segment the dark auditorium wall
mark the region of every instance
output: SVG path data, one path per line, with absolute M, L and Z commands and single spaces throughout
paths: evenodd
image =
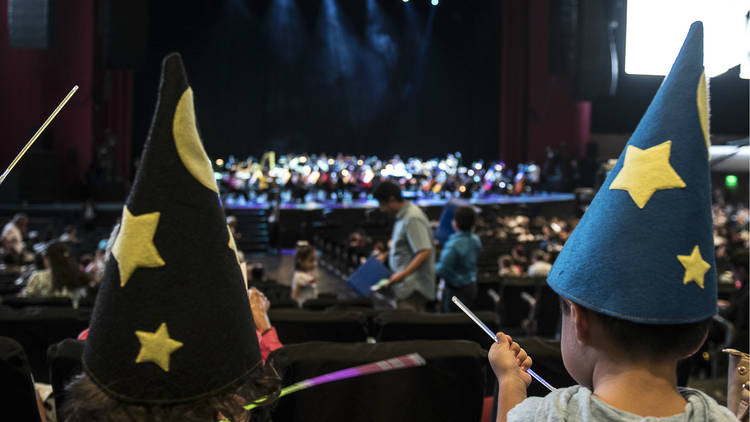
M 46 136 L 33 147 L 26 160 L 33 154 L 38 156 L 48 150 L 50 157 L 40 165 L 44 171 L 34 176 L 41 179 L 61 181 L 63 185 L 58 187 L 68 186 L 80 180 L 91 158 L 92 150 L 92 127 L 93 109 L 92 90 L 94 51 L 94 0 L 58 1 L 54 2 L 52 47 L 48 49 L 16 49 L 10 47 L 7 14 L 9 0 L 0 0 L 0 111 L 0 125 L 3 129 L 3 140 L 0 144 L 0 166 L 4 169 L 73 86 L 78 83 L 80 89 L 47 130 Z M 15 171 L 22 171 L 25 162 L 21 162 Z
M 347 42 L 354 46 L 353 74 L 326 82 L 329 69 L 320 67 L 320 50 L 324 44 L 316 36 L 325 4 L 331 0 L 291 0 L 302 17 L 302 32 L 290 36 L 301 44 L 299 55 L 287 63 L 269 43 L 269 7 L 284 2 L 265 0 L 223 0 L 196 2 L 150 1 L 149 42 L 145 65 L 135 73 L 134 145 L 136 153 L 146 136 L 153 111 L 161 59 L 171 50 L 182 53 L 195 97 L 197 116 L 208 154 L 215 157 L 233 154 L 239 158 L 273 149 L 279 152 L 334 152 L 431 157 L 459 150 L 468 158 L 494 158 L 498 156 L 498 117 L 500 82 L 500 2 L 479 0 L 444 0 L 436 7 L 431 40 L 420 63 L 420 38 L 410 31 L 405 9 L 410 7 L 416 15 L 412 25 L 421 32 L 426 28 L 431 8 L 428 1 L 376 0 L 392 27 L 380 41 L 392 42 L 397 53 L 390 63 L 368 46 L 366 26 L 366 1 L 333 0 L 350 36 Z

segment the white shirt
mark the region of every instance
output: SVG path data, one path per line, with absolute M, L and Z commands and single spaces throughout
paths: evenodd
M 24 246 L 22 234 L 20 230 L 13 222 L 9 222 L 4 226 L 1 237 L 3 241 L 7 244 L 10 249 L 17 254 L 20 254 L 23 250 Z
M 317 298 L 318 294 L 317 289 L 317 284 L 314 275 L 310 273 L 299 271 L 295 271 L 293 276 L 292 285 L 292 291 L 297 290 L 297 301 L 300 306 L 304 303 L 303 302 L 309 299 Z

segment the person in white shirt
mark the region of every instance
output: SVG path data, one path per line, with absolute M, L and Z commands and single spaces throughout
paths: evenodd
M 28 221 L 28 217 L 24 214 L 16 214 L 11 221 L 5 225 L 0 236 L 0 240 L 4 248 L 8 251 L 16 255 L 21 256 L 25 246 L 23 240 L 23 236 L 27 229 Z
M 528 269 L 528 275 L 532 277 L 542 277 L 546 278 L 550 271 L 552 265 L 549 261 L 548 254 L 541 250 L 537 250 L 532 254 L 531 261 L 532 262 Z
M 314 248 L 306 242 L 299 242 L 295 256 L 295 269 L 292 282 L 291 291 L 291 299 L 295 300 L 300 307 L 306 300 L 318 297 L 317 285 L 314 273 L 317 259 L 316 252 Z

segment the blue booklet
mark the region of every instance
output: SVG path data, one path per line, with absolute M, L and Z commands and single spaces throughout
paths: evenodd
M 390 277 L 390 272 L 388 268 L 375 257 L 371 257 L 363 264 L 349 277 L 348 282 L 349 286 L 359 295 L 363 297 L 370 297 L 372 293 L 371 287 L 385 278 L 386 279 Z

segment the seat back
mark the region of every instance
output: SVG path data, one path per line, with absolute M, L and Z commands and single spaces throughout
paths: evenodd
M 280 341 L 284 344 L 318 341 L 361 342 L 365 341 L 367 337 L 367 320 L 363 313 L 355 311 L 313 311 L 294 309 L 272 309 L 268 313 L 271 323 L 275 327 Z
M 439 314 L 397 310 L 393 311 L 383 312 L 376 316 L 374 324 L 377 330 L 376 341 L 432 340 L 469 340 L 488 347 L 493 342 L 486 333 L 464 314 L 459 312 Z M 498 331 L 494 312 L 488 311 L 480 311 L 475 314 L 494 332 Z
M 40 417 L 33 380 L 28 359 L 21 345 L 13 339 L 6 337 L 0 337 L 0 404 L 5 419 L 22 421 L 40 421 Z
M 19 342 L 27 353 L 35 381 L 49 383 L 49 372 L 47 362 L 47 350 L 49 346 L 67 338 L 76 338 L 81 331 L 88 327 L 91 311 L 90 309 L 80 309 L 53 307 L 31 307 L 0 313 L 0 335 L 10 337 Z
M 318 297 L 320 298 L 306 300 L 302 305 L 302 309 L 313 310 L 324 310 L 328 308 L 336 306 L 345 307 L 352 307 L 373 308 L 373 303 L 371 299 L 367 298 L 338 299 L 334 297 L 333 298 L 325 297 Z
M 74 377 L 82 372 L 82 365 L 81 361 L 83 352 L 86 342 L 72 339 L 65 339 L 48 347 L 47 353 L 49 368 L 50 383 L 52 387 L 55 400 L 57 419 L 59 421 L 64 421 L 62 413 L 67 400 L 65 387 Z
M 410 422 L 423 420 L 446 421 L 479 421 L 482 408 L 484 367 L 487 353 L 476 343 L 464 341 L 409 341 L 371 344 L 367 343 L 338 343 L 316 342 L 286 346 L 273 352 L 267 362 L 280 372 L 284 386 L 330 372 L 417 352 L 427 361 L 425 366 L 398 370 L 328 383 L 280 398 L 272 414 L 274 422 L 293 421 L 368 421 Z
M 15 308 L 36 307 L 40 306 L 47 307 L 63 307 L 72 308 L 73 304 L 71 299 L 66 297 L 17 297 L 13 295 L 7 295 L 2 298 L 3 305 L 8 307 Z

